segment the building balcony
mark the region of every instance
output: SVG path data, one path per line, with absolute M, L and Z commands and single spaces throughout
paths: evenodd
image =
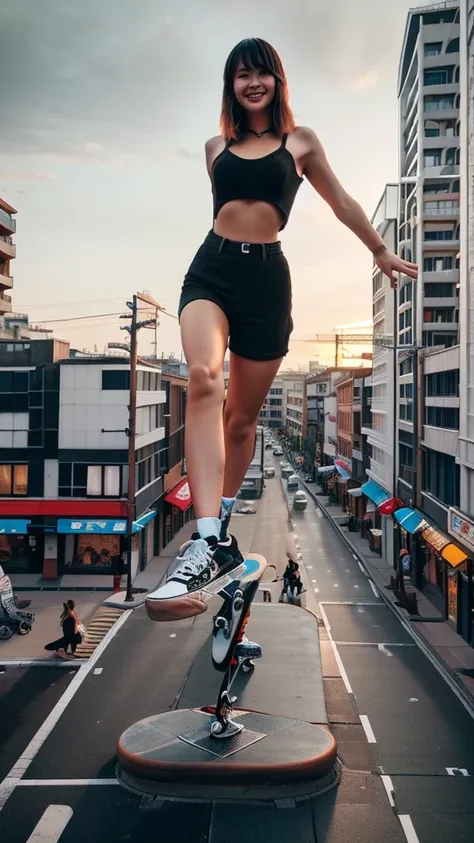
M 457 94 L 459 91 L 459 82 L 452 81 L 438 84 L 425 84 L 422 89 L 424 96 L 432 96 Z
M 448 322 L 423 322 L 422 329 L 424 332 L 443 333 L 449 333 L 453 332 L 457 333 L 459 327 L 457 322 L 453 320 Z
M 428 150 L 432 149 L 459 148 L 459 137 L 452 135 L 439 135 L 434 137 L 424 137 L 422 142 L 423 144 L 423 149 Z M 437 111 L 436 114 L 437 116 L 432 119 L 436 121 L 440 121 L 443 119 Z
M 453 108 L 445 109 L 440 108 L 436 109 L 431 109 L 429 108 L 423 112 L 423 118 L 426 120 L 457 120 L 459 117 L 459 109 L 454 107 Z M 454 137 L 453 140 L 457 140 Z
M 0 272 L 0 289 L 11 289 L 13 286 L 13 277 L 11 276 L 4 275 Z
M 456 297 L 429 297 L 425 296 L 423 301 L 426 308 L 450 308 L 448 307 L 457 308 L 459 305 L 459 299 Z
M 452 456 L 458 455 L 459 449 L 459 431 L 457 430 L 436 427 L 428 425 L 423 425 L 423 437 L 421 445 L 432 450 L 437 451 Z
M 422 170 L 425 179 L 435 179 L 444 176 L 454 177 L 459 176 L 459 164 L 440 164 L 435 166 L 424 166 Z
M 438 250 L 442 251 L 455 249 L 458 250 L 460 246 L 460 242 L 459 239 L 452 239 L 448 240 L 423 240 L 423 248 L 426 250 Z
M 370 466 L 367 472 L 368 476 L 388 491 L 391 486 L 391 481 L 390 472 L 382 465 L 370 457 Z
M 7 213 L 3 208 L 0 208 L 0 226 L 4 228 L 11 233 L 16 233 L 16 221 L 11 214 Z
M 372 403 L 371 407 L 373 412 L 381 411 L 386 413 L 387 407 L 388 402 L 386 397 L 376 397 L 372 396 Z
M 441 221 L 444 220 L 458 220 L 460 213 L 460 207 L 450 209 L 424 209 L 423 214 L 425 218 L 434 218 Z
M 0 235 L 0 254 L 8 258 L 16 258 L 16 245 L 12 242 L 10 237 L 5 235 Z
M 8 313 L 12 313 L 12 302 L 11 297 L 6 295 L 0 290 L 0 314 Z
M 455 268 L 457 269 L 452 269 L 436 271 L 427 271 L 423 270 L 423 279 L 427 282 L 455 283 L 459 281 L 459 269 Z

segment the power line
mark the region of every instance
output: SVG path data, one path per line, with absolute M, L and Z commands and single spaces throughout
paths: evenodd
M 113 312 L 98 314 L 91 314 L 73 317 L 67 317 L 52 319 L 43 319 L 38 317 L 34 320 L 36 324 L 51 324 L 66 323 L 85 320 L 100 319 L 110 317 L 115 317 L 123 315 L 129 315 L 121 311 L 119 312 Z M 159 312 L 178 321 L 178 317 L 163 310 Z M 138 309 L 142 312 L 149 312 L 154 310 L 154 308 L 150 306 Z

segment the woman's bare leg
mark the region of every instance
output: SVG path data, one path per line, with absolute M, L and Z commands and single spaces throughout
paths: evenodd
M 236 496 L 239 490 L 253 456 L 255 444 L 255 434 L 259 413 L 264 400 L 280 366 L 282 358 L 269 361 L 253 361 L 231 353 L 229 379 L 224 414 L 225 457 L 224 496 L 231 498 Z
M 185 433 L 185 452 L 187 469 L 196 518 L 219 517 L 224 478 L 225 455 L 222 411 L 224 396 L 223 363 L 228 341 L 229 327 L 226 316 L 215 303 L 205 300 L 191 301 L 183 310 L 180 318 L 182 346 L 189 368 Z

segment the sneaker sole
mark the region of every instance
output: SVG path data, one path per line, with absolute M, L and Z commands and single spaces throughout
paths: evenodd
M 264 557 L 258 554 L 252 554 L 236 567 L 211 581 L 206 585 L 190 593 L 173 597 L 160 598 L 151 594 L 146 597 L 145 604 L 148 615 L 154 621 L 180 620 L 200 614 L 207 609 L 207 603 L 212 597 L 219 595 L 228 599 L 232 595 L 225 589 L 237 582 L 249 582 L 260 579 L 267 567 L 267 563 Z

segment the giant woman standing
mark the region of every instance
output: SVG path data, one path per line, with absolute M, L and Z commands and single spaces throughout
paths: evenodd
M 164 598 L 173 597 L 174 617 L 187 617 L 207 609 L 198 592 L 203 583 L 238 564 L 242 558 L 234 537 L 226 534 L 234 501 L 252 458 L 259 411 L 287 350 L 292 327 L 290 271 L 278 237 L 287 224 L 299 186 L 306 178 L 331 208 L 336 217 L 362 241 L 394 288 L 398 272 L 416 278 L 418 267 L 389 252 L 357 201 L 348 194 L 333 173 L 319 139 L 310 128 L 296 126 L 290 106 L 287 81 L 280 57 L 270 43 L 258 38 L 241 41 L 231 52 L 225 66 L 220 135 L 209 140 L 204 148 L 214 201 L 214 226 L 195 256 L 184 279 L 179 306 L 182 345 L 189 367 L 185 451 L 187 469 L 197 521 L 197 533 L 183 546 L 167 583 L 146 598 L 150 617 L 161 619 L 159 605 Z M 223 357 L 230 346 L 230 371 L 224 411 Z

